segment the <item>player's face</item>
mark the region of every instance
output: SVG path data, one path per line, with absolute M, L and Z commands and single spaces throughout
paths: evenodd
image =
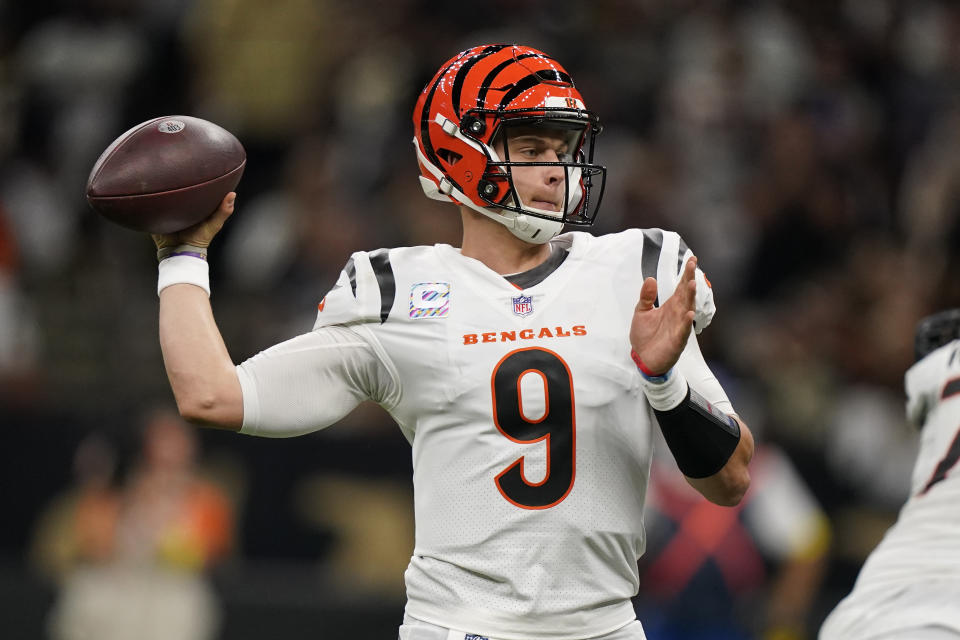
M 510 169 L 515 189 L 524 206 L 551 212 L 561 212 L 564 207 L 566 172 L 563 166 L 512 166 Z M 514 130 L 510 130 L 506 136 L 507 156 L 511 162 L 570 162 L 571 135 L 569 131 L 553 129 L 519 127 Z

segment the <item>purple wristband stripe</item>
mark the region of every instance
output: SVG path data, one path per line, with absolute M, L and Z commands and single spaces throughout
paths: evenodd
M 182 256 L 187 256 L 197 258 L 206 261 L 207 257 L 205 253 L 190 251 L 177 251 L 169 254 L 167 257 Z

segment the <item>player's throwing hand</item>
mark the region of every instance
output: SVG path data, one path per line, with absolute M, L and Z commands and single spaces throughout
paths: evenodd
M 215 236 L 221 229 L 234 210 L 235 192 L 229 192 L 223 199 L 217 209 L 206 219 L 184 230 L 169 234 L 151 234 L 158 250 L 184 245 L 188 245 L 201 248 L 207 248 Z
M 697 259 L 694 255 L 686 263 L 675 291 L 661 307 L 654 307 L 658 291 L 656 278 L 648 277 L 643 283 L 632 321 L 630 332 L 631 347 L 650 371 L 659 374 L 668 371 L 677 361 L 687 342 L 695 314 L 696 281 L 695 276 Z

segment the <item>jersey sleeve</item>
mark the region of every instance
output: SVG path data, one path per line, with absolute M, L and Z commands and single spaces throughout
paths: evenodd
M 385 321 L 392 307 L 395 295 L 395 285 L 389 250 L 381 249 L 370 253 L 363 251 L 355 252 L 346 263 L 335 284 L 318 305 L 318 313 L 314 329 L 334 325 L 344 325 L 360 323 L 381 323 Z
M 678 233 L 653 228 L 639 230 L 642 234 L 641 270 L 643 278 L 654 277 L 658 282 L 658 295 L 657 304 L 663 304 L 673 293 L 678 283 L 685 264 L 694 254 Z M 703 270 L 698 265 L 695 275 L 697 286 L 694 326 L 697 335 L 711 323 L 716 310 L 712 287 Z
M 361 327 L 331 326 L 323 327 L 274 346 L 252 357 L 237 367 L 243 398 L 244 417 L 241 433 L 269 437 L 290 437 L 316 431 L 337 422 L 364 400 L 370 399 L 390 410 L 399 394 L 398 377 L 371 335 Z
M 695 334 L 691 332 L 686 345 L 676 365 L 679 371 L 683 374 L 689 385 L 715 407 L 727 414 L 736 414 L 733 406 L 726 393 L 703 357 Z

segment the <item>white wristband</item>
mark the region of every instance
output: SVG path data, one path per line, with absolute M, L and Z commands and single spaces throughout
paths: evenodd
M 199 258 L 185 255 L 167 257 L 159 262 L 157 292 L 158 296 L 163 289 L 173 284 L 191 284 L 201 288 L 210 296 L 209 271 L 209 265 L 207 261 Z
M 674 367 L 666 381 L 657 383 L 641 377 L 641 385 L 652 408 L 659 411 L 666 411 L 677 407 L 687 397 L 688 384 L 682 373 Z

